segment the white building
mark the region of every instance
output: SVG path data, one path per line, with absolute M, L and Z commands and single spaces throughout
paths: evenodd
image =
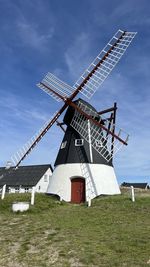
M 37 165 L 25 166 L 21 166 L 16 169 L 11 168 L 8 170 L 5 169 L 5 167 L 1 167 L 0 170 L 0 190 L 6 183 L 6 188 L 7 192 L 12 193 L 20 193 L 31 192 L 33 186 L 35 187 L 35 191 L 41 193 L 46 193 L 48 187 L 49 181 L 52 175 L 53 170 L 50 164 L 47 164 L 43 165 Z

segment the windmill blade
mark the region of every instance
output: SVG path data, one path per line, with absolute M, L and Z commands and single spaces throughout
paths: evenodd
M 99 121 L 99 123 L 103 123 L 104 119 L 106 122 L 105 127 L 107 131 L 104 130 L 97 125 L 92 121 L 82 114 L 77 110 L 75 110 L 74 115 L 71 122 L 71 126 L 88 142 L 89 142 L 88 128 L 89 126 L 88 120 L 90 123 L 90 134 L 91 132 L 90 140 L 92 147 L 108 162 L 112 159 L 113 155 L 117 153 L 120 150 L 124 143 L 127 143 L 128 139 L 128 134 L 126 134 L 123 130 L 119 129 L 119 130 L 116 129 L 117 134 L 115 133 L 112 143 L 112 135 L 110 134 L 111 130 L 109 129 L 110 125 L 109 119 L 107 122 L 104 117 L 103 119 L 99 114 L 83 103 L 79 101 L 78 104 L 79 109 L 80 109 L 89 116 L 96 119 L 96 121 Z M 120 142 L 120 140 L 124 140 L 124 142 Z
M 45 134 L 52 125 L 52 117 L 51 119 L 44 123 L 44 124 L 39 131 L 35 133 L 33 137 L 16 153 L 11 157 L 11 161 L 8 162 L 12 162 L 14 165 L 14 166 L 18 167 L 18 166 L 24 159 L 32 150 L 37 144 Z M 55 117 L 57 113 L 57 111 L 53 116 L 54 119 Z
M 75 89 L 79 89 L 83 95 L 90 99 L 111 72 L 121 58 L 132 41 L 136 34 L 136 32 L 129 32 L 118 30 L 117 32 L 108 43 L 100 53 L 89 66 L 73 86 Z
M 41 129 L 23 146 L 18 152 L 11 157 L 11 161 L 8 162 L 12 162 L 16 168 L 20 165 L 20 164 L 33 149 L 47 132 L 51 127 L 57 120 L 66 108 L 67 106 L 67 104 L 64 104 L 60 110 L 53 115 L 51 119 L 46 122 L 45 123 Z
M 37 84 L 38 87 L 44 91 L 49 95 L 59 102 L 60 101 L 65 99 L 69 97 L 75 90 L 75 89 L 66 83 L 62 81 L 55 76 L 49 72 L 48 72 L 46 76 L 44 78 L 41 83 Z

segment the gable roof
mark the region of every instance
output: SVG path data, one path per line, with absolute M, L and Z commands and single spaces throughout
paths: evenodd
M 134 186 L 132 187 L 136 188 L 145 189 L 148 185 L 148 183 L 129 183 L 123 182 L 121 185 L 121 186 L 126 187 Z
M 44 174 L 50 167 L 51 171 L 53 171 L 53 170 L 50 164 L 47 164 L 43 165 L 35 165 L 25 166 L 21 166 L 16 169 L 15 169 L 12 167 L 8 169 L 5 169 L 5 167 L 0 167 L 0 186 L 2 186 L 5 184 L 8 186 L 35 186 Z

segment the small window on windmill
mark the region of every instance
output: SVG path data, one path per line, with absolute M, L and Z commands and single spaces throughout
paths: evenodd
M 101 140 L 96 140 L 95 142 L 97 147 L 103 147 L 103 144 Z
M 75 146 L 83 146 L 84 142 L 84 139 L 75 139 Z
M 65 142 L 62 142 L 61 147 L 61 149 L 65 148 L 67 143 L 67 141 L 63 141 Z

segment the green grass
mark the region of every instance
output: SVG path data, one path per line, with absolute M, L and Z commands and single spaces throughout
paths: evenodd
M 30 194 L 7 194 L 4 200 L 0 200 L 0 267 L 29 267 L 72 266 L 70 267 L 85 266 L 94 267 L 99 266 L 126 267 L 150 266 L 150 194 L 142 191 L 136 193 L 136 202 L 132 204 L 128 192 L 124 192 L 121 196 L 100 197 L 92 201 L 92 207 L 88 208 L 85 204 L 79 205 L 75 205 L 63 202 L 61 204 L 56 198 L 47 196 L 42 194 L 36 194 L 35 206 L 31 206 L 29 211 L 22 213 L 13 213 L 11 210 L 11 204 L 15 201 L 30 201 Z

